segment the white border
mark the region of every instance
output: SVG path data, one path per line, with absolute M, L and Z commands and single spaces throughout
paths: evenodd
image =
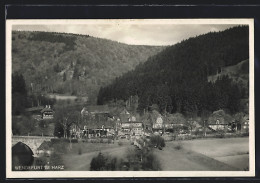
M 237 176 L 235 177 L 255 176 L 255 131 L 254 127 L 255 123 L 254 92 L 254 19 L 120 19 L 109 19 L 87 20 L 35 20 L 30 20 L 7 20 L 6 23 L 6 178 L 66 178 L 73 177 L 77 178 L 104 177 L 232 177 Z M 25 25 L 48 24 L 88 24 L 119 24 L 117 23 L 124 24 L 245 24 L 249 25 L 249 51 L 250 69 L 249 76 L 250 74 L 249 112 L 250 125 L 249 134 L 249 171 L 97 171 L 99 172 L 91 171 L 34 171 L 36 172 L 28 171 L 24 171 L 20 172 L 11 170 L 11 142 L 12 138 L 11 127 L 11 119 L 12 121 L 11 112 L 11 80 L 12 66 L 11 62 L 12 58 L 11 51 L 11 39 L 12 25 Z

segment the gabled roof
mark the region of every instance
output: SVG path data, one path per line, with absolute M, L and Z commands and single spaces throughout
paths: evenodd
M 120 122 L 123 123 L 144 123 L 140 121 L 126 121 L 124 122 Z
M 87 106 L 82 109 L 86 111 L 87 111 L 91 113 L 109 113 L 109 109 L 107 105 L 95 105 L 93 106 Z
M 45 108 L 41 110 L 41 113 L 48 112 L 55 112 L 51 109 L 49 108 Z
M 40 111 L 45 107 L 41 106 L 37 106 L 37 107 L 26 108 L 25 111 L 30 112 Z
M 88 129 L 102 128 L 103 125 L 105 129 L 106 128 L 113 128 L 115 125 L 116 124 L 112 121 L 105 121 L 107 122 L 103 122 L 97 123 L 93 122 L 87 123 L 83 123 L 79 124 L 79 127 L 83 129 L 85 125 L 86 126 L 87 126 Z
M 125 114 L 129 115 L 130 113 L 124 108 L 121 112 L 120 114 L 122 115 Z

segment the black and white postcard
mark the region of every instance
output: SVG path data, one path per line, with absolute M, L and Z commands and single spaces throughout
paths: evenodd
M 254 19 L 103 19 L 61 20 L 53 19 L 51 20 L 6 20 L 6 166 L 8 178 L 99 177 L 245 177 L 255 175 L 254 88 Z

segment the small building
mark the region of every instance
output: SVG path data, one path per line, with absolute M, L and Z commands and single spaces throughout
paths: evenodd
M 130 121 L 131 114 L 124 108 L 120 113 L 119 116 L 121 122 L 126 122 Z
M 46 107 L 41 110 L 41 115 L 42 119 L 53 119 L 54 115 L 53 117 L 54 114 L 54 111 L 52 110 L 50 105 L 46 105 Z
M 131 122 L 132 126 L 132 130 L 131 128 L 132 135 L 139 136 L 143 135 L 144 134 L 143 123 L 142 122 L 138 122 L 134 121 L 133 123 L 133 121 Z
M 156 120 L 154 124 L 153 122 L 153 128 L 152 126 L 153 132 L 157 132 L 162 133 L 163 129 L 164 129 L 162 116 L 160 115 L 159 115 Z
M 107 121 L 114 118 L 113 117 L 112 115 L 111 117 L 111 113 L 110 115 L 109 109 L 107 105 L 97 105 L 93 106 L 88 106 L 84 107 L 81 111 L 81 115 L 83 118 L 87 118 L 92 120 L 97 120 L 95 121 L 102 122 Z
M 208 126 L 211 130 L 212 128 L 212 131 L 218 131 L 227 130 L 229 126 L 227 123 L 223 122 L 222 122 L 218 119 L 214 122 L 216 123 L 209 123 Z
M 119 134 L 130 135 L 143 135 L 143 123 L 141 122 L 131 121 L 127 121 L 129 122 L 122 122 L 121 124 L 121 128 L 120 132 L 122 132 Z
M 109 114 L 109 109 L 107 105 L 91 105 L 93 106 L 88 106 L 84 107 L 81 111 L 81 115 L 88 115 L 92 114 L 90 115 L 101 114 Z
M 241 124 L 241 131 L 243 132 L 247 132 L 248 134 L 249 130 L 249 115 L 245 115 L 243 119 L 244 119 L 242 123 Z

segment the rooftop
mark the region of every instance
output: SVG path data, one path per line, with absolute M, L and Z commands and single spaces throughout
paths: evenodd
M 106 105 L 96 105 L 92 106 L 87 106 L 82 109 L 82 112 L 98 113 L 109 113 L 109 107 Z

